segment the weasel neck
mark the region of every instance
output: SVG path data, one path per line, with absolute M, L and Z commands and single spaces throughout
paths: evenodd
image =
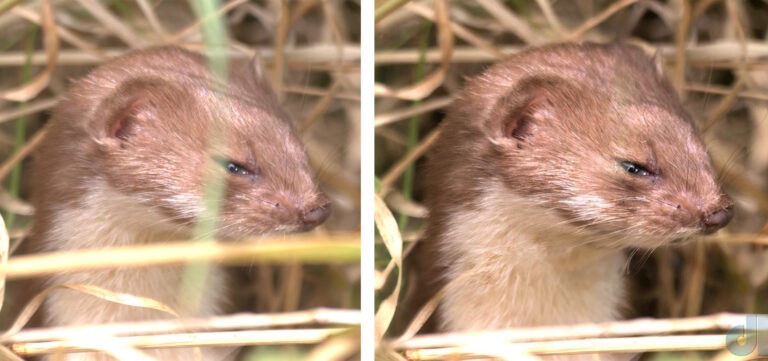
M 566 226 L 556 214 L 508 193 L 501 196 L 487 196 L 470 207 L 463 207 L 453 211 L 435 238 L 442 265 L 448 271 L 444 274 L 447 285 L 456 280 L 455 286 L 450 286 L 440 306 L 441 328 L 447 331 L 486 329 L 608 321 L 618 318 L 623 291 L 622 267 L 624 260 L 620 249 L 601 249 L 589 245 L 589 238 Z
M 187 232 L 171 225 L 161 213 L 141 204 L 134 198 L 121 194 L 102 182 L 94 182 L 89 187 L 89 191 L 77 202 L 57 205 L 57 209 L 49 210 L 50 216 L 44 224 L 36 225 L 35 240 L 42 251 L 109 248 L 181 240 L 189 236 Z M 215 267 L 208 270 L 206 283 L 199 285 L 202 298 L 199 305 L 188 305 L 178 298 L 185 275 L 185 266 L 158 266 L 103 270 L 55 274 L 48 279 L 49 285 L 65 284 L 80 284 L 93 285 L 115 292 L 126 293 L 134 296 L 151 298 L 170 307 L 180 314 L 191 316 L 213 314 L 219 309 L 225 284 L 223 272 Z M 173 317 L 162 312 L 112 303 L 92 296 L 69 290 L 56 290 L 46 303 L 46 311 L 49 324 L 92 324 L 119 321 L 138 321 Z
M 42 250 L 49 251 L 59 250 L 116 247 L 186 239 L 190 236 L 185 227 L 176 226 L 160 211 L 140 203 L 137 198 L 125 195 L 115 190 L 104 181 L 92 180 L 86 186 L 88 190 L 77 202 L 58 204 L 55 209 L 47 210 L 50 215 L 35 233 L 39 235 Z

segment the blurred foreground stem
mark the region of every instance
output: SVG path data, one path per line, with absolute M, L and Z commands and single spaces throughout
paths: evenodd
M 422 30 L 421 37 L 419 41 L 420 53 L 420 57 L 415 72 L 415 78 L 416 82 L 420 82 L 424 76 L 426 64 L 426 53 L 429 46 L 429 37 L 432 26 L 432 21 L 426 21 Z M 411 152 L 417 146 L 419 139 L 419 130 L 420 120 L 419 116 L 415 116 L 409 119 L 408 126 L 408 136 L 406 150 L 406 154 Z M 413 195 L 413 190 L 415 171 L 415 166 L 412 162 L 405 171 L 403 175 L 402 184 L 402 193 L 405 199 L 411 200 Z M 400 231 L 405 230 L 409 219 L 408 215 L 400 213 L 398 221 Z M 412 101 L 412 106 L 415 107 L 421 104 L 420 100 Z
M 198 17 L 202 22 L 201 32 L 204 40 L 209 70 L 213 81 L 217 79 L 227 80 L 229 71 L 226 53 L 227 35 L 222 16 L 215 16 L 220 4 L 220 0 L 192 0 L 193 5 Z M 198 217 L 192 236 L 198 242 L 213 242 L 218 226 L 221 206 L 225 192 L 225 182 L 221 173 L 211 168 L 219 166 L 210 156 L 207 166 L 209 170 L 206 174 L 205 184 L 203 194 L 204 211 Z M 179 296 L 179 300 L 182 300 L 194 309 L 198 308 L 207 281 L 210 267 L 208 263 L 203 262 L 188 265 L 185 270 Z M 214 133 L 209 135 L 209 153 L 218 147 L 226 145 L 227 134 Z
M 25 48 L 26 58 L 25 63 L 22 69 L 21 80 L 23 85 L 31 79 L 32 57 L 35 52 L 35 42 L 38 26 L 29 26 L 25 39 Z M 21 149 L 25 142 L 27 117 L 23 116 L 16 119 L 14 127 L 14 136 L 13 153 L 17 152 Z M 20 161 L 13 169 L 9 177 L 8 190 L 11 195 L 15 197 L 19 197 L 19 193 L 22 165 Z M 16 214 L 12 212 L 6 212 L 5 217 L 8 230 L 13 226 Z M 26 102 L 20 102 L 18 106 L 20 110 L 26 106 Z

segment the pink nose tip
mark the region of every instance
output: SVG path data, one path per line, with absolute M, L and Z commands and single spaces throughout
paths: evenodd
M 705 216 L 703 220 L 703 233 L 707 234 L 711 234 L 727 225 L 733 217 L 733 204 L 728 206 L 717 210 Z
M 302 213 L 301 216 L 301 221 L 304 225 L 309 226 L 315 226 L 320 224 L 324 222 L 328 217 L 330 213 L 330 203 L 326 203 L 322 205 L 311 209 Z

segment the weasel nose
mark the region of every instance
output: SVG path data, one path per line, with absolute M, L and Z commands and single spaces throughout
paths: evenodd
M 728 206 L 717 210 L 705 216 L 703 220 L 703 227 L 704 225 L 703 233 L 707 234 L 711 234 L 727 225 L 733 217 L 733 204 Z
M 330 213 L 330 203 L 325 203 L 318 207 L 305 211 L 301 215 L 301 221 L 304 225 L 309 226 L 315 226 L 320 224 L 324 222 L 328 217 Z

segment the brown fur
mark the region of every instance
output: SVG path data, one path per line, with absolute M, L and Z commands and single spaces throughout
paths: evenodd
M 467 82 L 463 92 L 447 111 L 440 138 L 429 156 L 426 190 L 430 217 L 425 237 L 415 258 L 420 275 L 419 289 L 430 295 L 451 280 L 470 272 L 466 285 L 448 294 L 439 308 L 440 330 L 497 328 L 610 320 L 618 317 L 622 298 L 621 247 L 653 248 L 703 232 L 711 232 L 727 224 L 732 212 L 731 202 L 718 186 L 707 151 L 690 116 L 685 112 L 672 88 L 643 51 L 629 45 L 559 44 L 530 50 L 514 55 Z M 655 176 L 641 177 L 628 173 L 620 164 L 623 160 L 645 165 Z
M 225 180 L 226 186 L 216 237 L 236 239 L 272 233 L 306 230 L 323 221 L 328 212 L 328 203 L 314 179 L 304 150 L 287 116 L 280 107 L 271 89 L 253 64 L 233 64 L 229 79 L 218 79 L 210 74 L 203 56 L 172 47 L 164 47 L 135 52 L 106 63 L 72 85 L 64 100 L 54 109 L 47 136 L 35 158 L 33 202 L 37 211 L 30 243 L 39 251 L 94 248 L 189 238 L 196 219 L 204 212 L 203 192 L 206 175 L 215 172 Z M 181 266 L 55 275 L 49 283 L 87 283 L 113 290 L 157 299 L 187 315 L 219 313 L 226 299 L 226 283 L 220 271 L 213 269 L 199 309 L 189 309 L 177 298 L 182 272 Z M 46 303 L 47 325 L 75 324 L 127 321 L 167 317 L 161 313 L 114 305 L 69 291 L 57 291 Z M 183 350 L 153 354 L 163 360 L 189 359 L 190 354 Z M 250 175 L 229 174 L 224 166 L 229 160 L 248 168 Z M 215 135 L 220 135 L 224 142 L 211 142 Z

